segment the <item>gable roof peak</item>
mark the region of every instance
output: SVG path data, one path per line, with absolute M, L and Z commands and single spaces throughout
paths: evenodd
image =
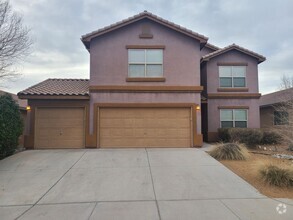
M 145 10 L 144 11 L 140 13 L 128 18 L 110 25 L 84 35 L 82 35 L 81 40 L 85 46 L 89 51 L 90 47 L 90 43 L 93 38 L 103 35 L 107 33 L 123 27 L 138 21 L 146 18 L 174 30 L 186 35 L 199 41 L 202 46 L 203 47 L 207 42 L 208 38 L 205 36 L 186 28 L 169 21 L 158 16 L 152 13 Z
M 257 53 L 240 46 L 234 43 L 232 44 L 227 46 L 221 49 L 217 50 L 202 57 L 202 58 L 201 62 L 205 61 L 209 61 L 212 58 L 220 55 L 224 53 L 234 49 L 241 52 L 246 54 L 257 59 L 259 64 L 267 59 L 263 56 Z

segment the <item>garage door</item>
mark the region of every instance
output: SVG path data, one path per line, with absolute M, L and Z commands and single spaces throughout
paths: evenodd
M 85 138 L 84 137 L 84 108 L 36 108 L 35 129 L 35 148 L 83 148 L 85 144 L 84 143 Z
M 191 147 L 191 112 L 190 108 L 100 108 L 99 115 L 99 125 L 98 134 L 100 147 L 104 148 L 109 147 Z

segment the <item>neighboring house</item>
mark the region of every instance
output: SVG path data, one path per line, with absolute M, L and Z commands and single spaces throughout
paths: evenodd
M 150 13 L 145 11 L 135 16 L 85 35 L 80 38 L 90 54 L 90 80 L 68 79 L 49 79 L 19 93 L 19 98 L 27 98 L 31 107 L 30 116 L 30 127 L 25 139 L 25 144 L 27 148 L 133 147 L 200 147 L 203 142 L 203 133 L 206 140 L 213 141 L 217 139 L 217 129 L 221 127 L 259 127 L 258 63 L 265 61 L 264 57 L 234 44 L 222 49 L 207 43 L 208 38 Z
M 261 127 L 264 128 L 271 128 L 289 125 L 292 126 L 293 124 L 293 88 L 283 90 L 268 94 L 262 96 L 260 100 L 260 119 Z
M 27 118 L 26 120 L 27 114 L 27 109 L 26 111 L 27 104 L 27 100 L 19 99 L 17 95 L 4 91 L 0 90 L 0 96 L 5 95 L 3 94 L 7 94 L 11 95 L 14 100 L 18 103 L 20 112 L 23 120 L 24 122 L 24 127 L 23 134 L 25 133 L 26 126 L 25 125 Z M 24 136 L 25 135 L 21 135 L 19 138 L 19 146 L 22 147 L 24 146 Z

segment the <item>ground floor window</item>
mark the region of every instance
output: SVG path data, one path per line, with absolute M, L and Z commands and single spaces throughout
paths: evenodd
M 247 110 L 245 109 L 221 109 L 220 112 L 220 114 L 221 128 L 230 128 L 235 127 L 246 128 L 247 126 Z
M 274 111 L 274 125 L 288 125 L 289 123 L 289 115 L 287 111 Z

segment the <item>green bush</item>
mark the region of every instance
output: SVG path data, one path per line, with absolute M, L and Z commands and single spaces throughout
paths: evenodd
M 268 165 L 266 166 L 261 168 L 259 172 L 262 179 L 267 183 L 274 186 L 283 187 L 292 187 L 293 185 L 293 171 L 288 169 L 277 167 L 279 166 L 273 165 Z
M 225 142 L 230 142 L 230 134 L 229 132 L 230 128 L 219 128 L 218 130 L 218 134 L 220 141 Z
M 278 133 L 274 131 L 263 131 L 263 135 L 262 137 L 261 144 L 268 145 L 281 144 L 282 142 L 282 136 Z
M 214 149 L 209 152 L 209 154 L 213 157 L 218 160 L 246 160 L 248 156 L 248 152 L 246 148 L 241 145 L 234 143 L 226 143 L 214 148 Z
M 262 134 L 261 130 L 257 129 L 245 128 L 234 128 L 229 131 L 230 136 L 230 140 L 231 142 L 235 142 L 244 143 L 247 147 L 252 148 L 254 148 L 256 145 L 261 143 L 262 138 Z
M 0 159 L 1 159 L 8 156 L 13 154 L 15 151 L 18 145 L 18 139 L 21 134 L 22 134 L 23 128 L 23 123 L 20 112 L 19 113 L 19 108 L 18 104 L 14 101 L 11 95 L 6 94 L 1 96 L 0 97 Z

